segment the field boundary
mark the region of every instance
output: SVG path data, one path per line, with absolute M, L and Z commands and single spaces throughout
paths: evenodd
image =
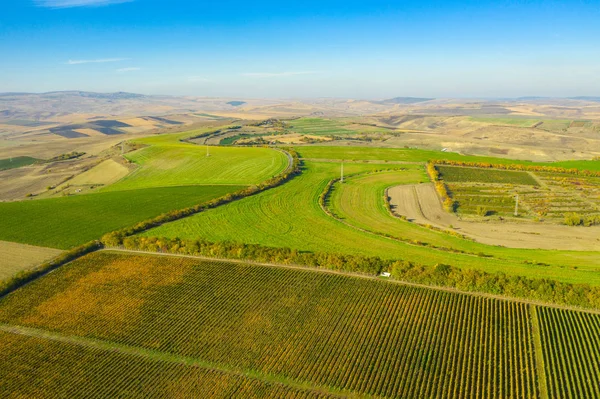
M 0 324 L 0 331 L 8 333 L 69 344 L 81 347 L 97 349 L 107 352 L 116 352 L 121 354 L 145 358 L 151 360 L 172 363 L 188 366 L 194 366 L 220 372 L 273 384 L 277 384 L 300 390 L 324 393 L 344 398 L 349 396 L 358 397 L 353 393 L 342 393 L 325 386 L 314 385 L 307 382 L 299 382 L 281 377 L 279 378 L 270 374 L 266 374 L 219 365 L 193 357 L 172 354 L 162 351 L 149 349 L 137 346 L 123 344 L 108 340 L 94 339 L 80 336 L 66 335 L 43 329 L 5 324 Z
M 429 289 L 451 293 L 468 295 L 472 296 L 506 301 L 538 306 L 600 315 L 600 309 L 585 308 L 520 298 L 487 293 L 479 291 L 466 291 L 451 287 L 435 285 L 430 285 L 366 274 L 354 272 L 326 269 L 298 264 L 288 264 L 263 262 L 241 259 L 235 259 L 182 254 L 128 249 L 120 247 L 105 247 L 98 250 L 98 252 L 115 252 L 156 256 L 174 257 L 195 259 L 206 261 L 241 264 L 278 268 L 307 271 L 345 276 L 402 285 L 418 288 Z

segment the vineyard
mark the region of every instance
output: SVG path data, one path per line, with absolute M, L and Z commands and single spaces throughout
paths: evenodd
M 494 183 L 520 185 L 527 185 L 534 186 L 539 185 L 532 176 L 525 172 L 488 169 L 484 169 L 449 166 L 436 166 L 443 180 L 449 183 L 454 182 L 470 182 L 475 183 L 479 182 L 486 183 Z
M 23 329 L 30 339 L 3 333 L 0 390 L 28 393 L 43 389 L 51 398 L 81 388 L 79 381 L 89 377 L 108 396 L 107 390 L 131 389 L 138 395 L 146 378 L 159 380 L 159 389 L 169 389 L 183 381 L 181 391 L 197 394 L 213 386 L 262 392 L 248 396 L 324 397 L 328 394 L 353 394 L 393 398 L 417 397 L 540 398 L 539 367 L 535 351 L 540 338 L 532 327 L 532 315 L 537 310 L 542 333 L 541 344 L 547 352 L 562 345 L 574 346 L 578 350 L 596 350 L 585 356 L 562 356 L 554 363 L 545 355 L 549 388 L 553 377 L 582 370 L 574 392 L 594 392 L 596 380 L 584 378 L 598 366 L 592 361 L 598 352 L 597 343 L 590 343 L 600 330 L 599 316 L 581 313 L 587 329 L 574 330 L 583 323 L 572 317 L 580 313 L 561 311 L 568 322 L 552 336 L 546 329 L 546 309 L 525 304 L 314 271 L 243 264 L 201 261 L 192 259 L 101 252 L 88 255 L 24 287 L 0 300 L 0 330 Z M 195 365 L 218 370 L 231 370 L 254 377 L 253 381 L 189 366 Z M 583 338 L 566 343 L 563 334 L 578 334 Z M 33 374 L 20 372 L 33 364 L 42 364 Z M 98 350 L 111 348 L 110 356 Z M 73 346 L 94 346 L 84 350 Z M 46 334 L 53 339 L 38 339 Z
M 115 346 L 92 344 L 73 344 L 10 333 L 0 332 L 0 393 L 5 397 L 21 397 L 50 398 L 62 397 L 69 398 L 82 397 L 91 398 L 138 397 L 219 398 L 243 397 L 248 398 L 274 398 L 315 399 L 336 397 L 328 394 L 290 387 L 280 383 L 265 381 L 230 372 L 225 372 L 195 365 L 182 359 L 166 358 L 156 354 L 140 353 L 124 350 L 121 354 Z
M 584 218 L 600 217 L 600 178 L 591 176 L 581 176 L 564 173 L 534 172 L 525 172 L 450 166 L 436 166 L 451 193 L 452 198 L 457 204 L 457 212 L 462 215 L 469 215 L 510 217 L 514 215 L 516 197 L 518 193 L 520 202 L 519 216 L 531 219 L 546 220 L 561 223 L 567 214 L 575 213 Z

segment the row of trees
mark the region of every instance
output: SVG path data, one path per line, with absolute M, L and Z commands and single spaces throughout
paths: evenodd
M 488 168 L 507 170 L 526 171 L 559 173 L 595 177 L 600 177 L 600 172 L 598 171 L 583 170 L 575 168 L 567 168 L 551 166 L 516 164 L 495 164 L 484 162 L 475 162 L 452 160 L 433 160 L 429 163 L 440 165 L 459 166 L 465 167 Z
M 436 190 L 442 201 L 444 209 L 448 212 L 454 212 L 458 206 L 457 202 L 453 200 L 446 185 L 443 181 L 439 172 L 435 166 L 435 163 L 430 161 L 426 165 L 426 170 L 430 178 L 434 183 Z
M 565 224 L 571 226 L 584 226 L 588 227 L 596 225 L 600 225 L 600 215 L 593 215 L 583 216 L 574 212 L 565 214 L 564 221 Z
M 465 291 L 480 292 L 588 308 L 600 308 L 600 287 L 595 287 L 585 284 L 569 284 L 546 279 L 536 279 L 520 276 L 511 276 L 501 272 L 492 273 L 471 269 L 463 269 L 444 264 L 432 266 L 421 265 L 403 260 L 389 260 L 373 257 L 315 252 L 302 252 L 294 249 L 269 247 L 253 244 L 246 244 L 226 241 L 222 242 L 211 242 L 204 240 L 189 240 L 134 236 L 123 239 L 122 247 L 131 250 L 136 250 L 251 261 L 289 265 L 301 265 L 336 271 L 349 272 L 375 276 L 389 271 L 394 279 L 421 284 L 450 287 Z
M 257 193 L 280 185 L 287 181 L 300 172 L 301 163 L 298 154 L 292 149 L 287 149 L 287 154 L 292 157 L 292 162 L 284 172 L 257 185 L 251 186 L 209 201 L 205 203 L 195 205 L 187 208 L 171 211 L 160 215 L 154 218 L 140 222 L 132 226 L 105 234 L 101 239 L 102 243 L 108 246 L 116 246 L 120 245 L 125 237 L 133 235 L 157 226 L 195 214 Z

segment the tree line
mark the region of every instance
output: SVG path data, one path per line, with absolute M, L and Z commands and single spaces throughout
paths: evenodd
M 175 238 L 171 239 L 167 238 L 131 236 L 123 239 L 119 246 L 129 250 L 134 250 L 249 261 L 287 265 L 300 265 L 335 271 L 356 273 L 373 276 L 379 275 L 383 272 L 389 272 L 394 279 L 409 282 L 433 286 L 443 286 L 471 292 L 479 292 L 587 308 L 600 308 L 600 288 L 586 284 L 570 284 L 547 279 L 537 279 L 521 276 L 513 276 L 500 272 L 492 273 L 471 269 L 462 269 L 448 264 L 422 265 L 404 260 L 392 260 L 366 256 L 317 252 L 305 252 L 294 249 L 269 247 L 255 244 L 247 244 L 229 241 L 211 242 L 203 239 L 189 240 Z
M 434 182 L 435 188 L 442 201 L 444 209 L 448 212 L 454 212 L 458 206 L 457 202 L 453 200 L 451 196 L 447 186 L 442 179 L 440 174 L 436 167 L 434 162 L 428 161 L 426 165 L 426 170 L 431 180 Z
M 567 168 L 552 166 L 535 165 L 515 164 L 496 164 L 484 162 L 476 162 L 452 160 L 433 160 L 428 162 L 434 165 L 460 166 L 463 167 L 489 168 L 507 170 L 541 172 L 558 173 L 569 174 L 592 177 L 600 177 L 600 171 L 593 171 L 574 168 Z

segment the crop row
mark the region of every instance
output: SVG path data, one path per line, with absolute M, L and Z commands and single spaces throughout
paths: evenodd
M 600 398 L 600 317 L 591 314 L 539 307 L 537 311 L 540 325 L 542 346 L 549 397 L 554 398 Z
M 314 399 L 333 397 L 328 394 L 290 387 L 283 384 L 267 382 L 234 374 L 204 368 L 148 358 L 142 356 L 120 353 L 116 351 L 52 341 L 9 333 L 0 332 L 0 397 L 69 398 L 81 397 L 90 398 L 141 397 L 146 398 L 227 398 L 235 397 L 254 398 L 281 398 Z

